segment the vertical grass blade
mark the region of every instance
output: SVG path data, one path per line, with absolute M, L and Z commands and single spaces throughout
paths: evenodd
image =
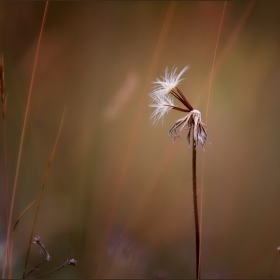
M 43 193 L 46 183 L 47 178 L 49 173 L 50 167 L 54 157 L 56 150 L 58 142 L 59 137 L 61 132 L 62 127 L 66 109 L 65 107 L 63 114 L 60 124 L 59 130 L 54 145 L 49 161 L 45 174 L 42 186 L 39 197 L 38 201 L 35 215 L 33 223 L 29 241 L 27 253 L 25 263 L 23 274 L 23 278 L 25 278 L 26 269 L 29 255 L 30 250 L 30 246 L 31 244 L 35 226 L 40 206 Z
M 14 240 L 14 236 L 16 228 L 19 222 L 23 216 L 27 211 L 35 202 L 37 200 L 35 200 L 27 206 L 20 215 L 16 221 L 13 229 L 11 241 L 10 259 L 9 274 L 9 279 L 13 278 L 12 277 L 13 258 L 13 254 Z
M 218 47 L 221 30 L 225 13 L 227 1 L 225 1 L 221 17 L 218 33 L 215 48 L 212 65 L 208 90 L 208 95 L 207 100 L 205 122 L 207 126 L 207 124 L 208 114 L 211 90 L 215 64 L 216 60 L 216 56 Z M 203 197 L 204 181 L 204 163 L 205 155 L 203 152 L 202 159 L 202 169 L 201 182 L 202 180 L 201 187 L 201 191 L 200 210 L 200 240 L 199 251 L 199 255 L 201 255 L 201 248 L 202 220 L 202 215 L 203 205 L 202 201 Z M 199 262 L 198 267 L 199 265 L 198 271 L 199 273 L 198 278 L 200 278 L 201 264 L 201 258 L 199 258 Z
M 4 262 L 2 274 L 2 278 L 5 278 L 5 276 L 7 265 L 8 256 L 7 253 L 9 251 L 10 233 L 14 208 L 16 189 L 17 191 L 17 184 L 21 159 L 23 143 L 24 138 L 25 134 L 27 119 L 28 114 L 32 90 L 34 81 L 36 66 L 37 66 L 39 50 L 41 42 L 44 26 L 45 24 L 48 7 L 48 2 L 47 0 L 45 7 L 42 24 L 41 27 L 38 42 L 36 51 L 35 56 L 33 68 L 30 85 L 29 90 L 28 97 L 25 114 L 24 119 L 23 127 L 21 137 L 19 150 L 17 164 L 14 184 L 10 209 L 8 226 L 7 231 L 7 238 L 6 242 Z

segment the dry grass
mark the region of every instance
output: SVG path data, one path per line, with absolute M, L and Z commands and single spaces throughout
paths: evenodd
M 276 278 L 279 272 L 276 258 L 280 227 L 277 222 L 279 210 L 279 167 L 278 145 L 280 138 L 278 130 L 279 78 L 279 17 L 280 5 L 276 2 L 225 2 L 212 2 L 93 2 L 50 2 L 35 72 L 33 71 L 37 45 L 45 7 L 45 2 L 0 2 L 0 44 L 5 60 L 5 92 L 8 96 L 5 123 L 6 134 L 0 135 L 1 147 L 7 146 L 1 157 L 1 225 L 6 225 L 5 203 L 13 204 L 9 229 L 28 204 L 39 196 L 46 164 L 49 160 L 62 110 L 67 105 L 67 115 L 40 208 L 40 216 L 37 220 L 34 235 L 40 235 L 52 257 L 52 262 L 45 263 L 44 271 L 53 270 L 53 265 L 75 257 L 79 262 L 75 269 L 58 270 L 52 277 L 71 278 L 113 277 L 117 278 L 134 277 L 149 278 L 153 277 L 188 278 L 194 275 L 191 181 L 190 164 L 185 161 L 190 152 L 183 138 L 172 146 L 166 131 L 180 115 L 168 116 L 163 127 L 160 123 L 155 130 L 148 121 L 152 110 L 147 106 L 151 83 L 166 67 L 175 65 L 180 69 L 186 65 L 191 67 L 181 89 L 205 117 L 211 146 L 206 150 L 205 158 L 197 157 L 197 169 L 205 171 L 198 178 L 199 195 L 203 195 L 201 265 L 201 278 L 267 278 L 274 264 L 272 276 Z M 34 214 L 32 207 L 18 225 L 15 235 L 13 277 L 21 277 Z M 29 265 L 36 265 L 38 257 L 31 249 Z M 1 231 L 0 242 L 4 245 L 6 233 Z M 9 182 L 13 182 L 17 189 L 13 195 Z M 124 87 L 129 80 L 135 87 Z M 8 188 L 5 199 L 5 175 Z M 112 105 L 119 107 L 110 113 Z M 23 121 L 25 136 L 21 135 Z M 220 42 L 217 48 L 217 33 Z

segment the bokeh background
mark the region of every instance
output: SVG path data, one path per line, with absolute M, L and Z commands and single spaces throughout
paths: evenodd
M 44 193 L 34 234 L 39 236 L 52 257 L 51 261 L 43 265 L 36 275 L 60 266 L 66 259 L 75 258 L 79 264 L 75 267 L 68 267 L 48 276 L 56 278 L 195 278 L 194 222 L 193 218 L 191 164 L 191 151 L 184 136 L 173 144 L 167 133 L 175 121 L 184 114 L 174 111 L 165 116 L 163 124 L 153 125 L 150 119 L 152 109 L 148 107 L 152 81 L 163 75 L 166 68 L 190 66 L 180 87 L 193 107 L 201 111 L 203 120 L 208 126 L 208 139 L 212 144 L 206 146 L 206 151 L 198 150 L 198 174 L 199 194 L 202 199 L 202 245 L 201 278 L 255 278 L 280 277 L 280 257 L 276 249 L 280 244 L 280 156 L 279 152 L 280 134 L 279 124 L 280 118 L 280 3 L 276 1 L 228 1 L 194 1 L 178 2 L 156 1 L 108 1 L 49 2 L 39 54 L 23 146 L 13 222 L 33 200 L 38 198 L 65 106 L 66 112 L 62 130 Z M 9 199 L 12 193 L 23 123 L 35 54 L 46 2 L 7 2 L 0 1 L 0 48 L 4 55 L 7 102 L 7 142 Z M 21 278 L 35 209 L 33 205 L 19 222 L 15 237 L 13 277 Z M 6 231 L 6 220 L 4 179 L 3 124 L 1 120 L 0 145 L 0 182 L 1 186 L 0 207 L 0 248 L 2 269 Z M 43 259 L 39 247 L 32 245 L 28 266 L 29 269 Z M 223 9 L 224 13 L 212 79 L 211 71 Z

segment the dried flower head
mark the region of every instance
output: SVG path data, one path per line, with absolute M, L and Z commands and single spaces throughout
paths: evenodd
M 32 242 L 34 244 L 40 244 L 40 236 L 36 236 L 36 238 L 35 236 Z
M 44 251 L 46 255 L 46 261 L 50 261 L 51 259 L 51 258 L 48 252 L 45 247 L 41 242 L 40 236 L 36 236 L 36 238 L 35 236 L 32 242 L 32 244 L 39 245 Z
M 150 95 L 152 99 L 152 103 L 148 106 L 155 108 L 155 109 L 151 116 L 153 123 L 157 123 L 162 117 L 172 109 L 188 113 L 184 118 L 178 119 L 169 131 L 169 135 L 173 141 L 178 137 L 184 129 L 188 130 L 187 140 L 190 146 L 190 139 L 192 130 L 194 134 L 194 144 L 196 148 L 200 144 L 204 151 L 204 144 L 209 143 L 207 140 L 207 134 L 205 129 L 206 125 L 202 122 L 201 118 L 201 114 L 198 110 L 194 110 L 184 95 L 178 87 L 179 82 L 183 79 L 180 79 L 182 75 L 189 67 L 187 65 L 177 76 L 176 73 L 177 68 L 173 69 L 169 75 L 167 68 L 165 72 L 165 77 L 162 77 L 162 80 L 158 79 L 154 82 L 155 85 Z M 175 106 L 174 101 L 174 97 L 182 103 L 186 108 Z M 175 134 L 173 138 L 173 133 Z
M 77 265 L 77 261 L 75 259 L 71 259 L 70 261 L 69 259 L 69 265 L 76 266 Z

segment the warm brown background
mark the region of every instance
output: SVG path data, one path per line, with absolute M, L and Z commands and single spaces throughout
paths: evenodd
M 163 125 L 153 126 L 149 118 L 153 109 L 148 107 L 151 82 L 163 74 L 166 68 L 190 66 L 180 87 L 194 107 L 202 112 L 203 121 L 207 123 L 210 145 L 206 145 L 206 151 L 198 150 L 198 180 L 200 190 L 204 174 L 201 278 L 266 278 L 270 276 L 280 242 L 280 156 L 279 152 L 280 136 L 280 3 L 276 1 L 231 1 L 227 2 L 218 48 L 207 117 L 207 110 L 209 79 L 224 2 L 162 2 L 95 1 L 89 2 L 50 2 L 40 50 L 23 151 L 14 216 L 14 221 L 28 204 L 38 197 L 64 108 L 67 107 L 64 125 L 45 190 L 35 231 L 51 254 L 52 261 L 44 265 L 38 273 L 47 271 L 63 263 L 66 258 L 76 258 L 78 267 L 69 267 L 49 276 L 56 278 L 149 278 L 163 276 L 173 278 L 194 278 L 194 227 L 192 207 L 191 154 L 184 137 L 173 144 L 167 133 L 175 120 L 183 116 L 181 112 L 171 112 L 165 117 Z M 46 2 L 0 2 L 0 48 L 4 55 L 6 76 L 8 165 L 10 197 L 14 180 L 20 138 L 37 42 Z M 32 222 L 35 210 L 34 205 L 19 223 L 15 241 L 14 277 L 21 277 Z M 6 226 L 5 214 L 2 122 L 1 121 L 0 154 L 1 214 L 0 219 L 1 233 L 1 268 Z M 32 246 L 28 267 L 32 267 L 43 258 L 38 248 Z M 280 259 L 274 270 L 274 277 L 280 277 Z M 122 233 L 119 246 L 114 246 Z M 203 154 L 205 163 L 202 171 Z

